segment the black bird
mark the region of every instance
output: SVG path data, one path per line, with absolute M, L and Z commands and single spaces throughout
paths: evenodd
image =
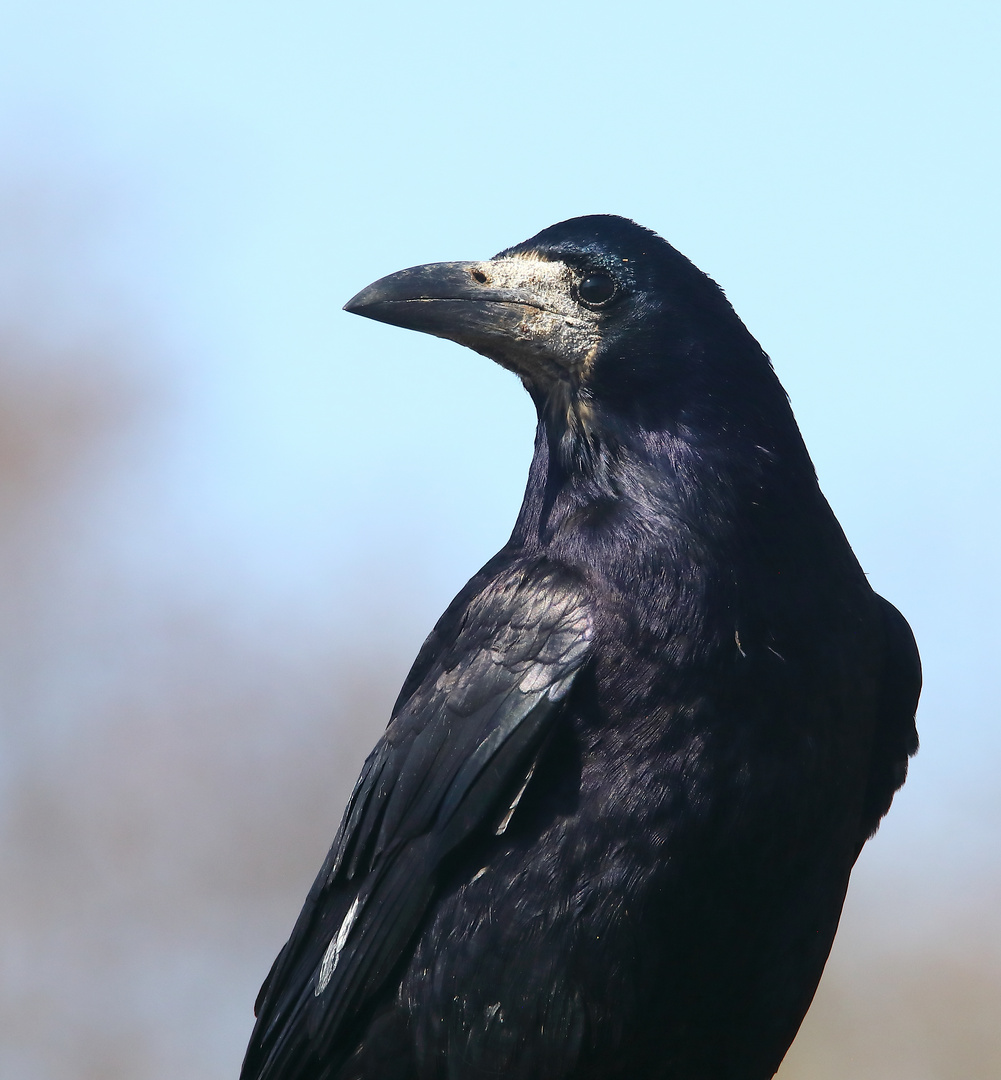
M 261 990 L 242 1080 L 627 1080 L 764 1080 L 774 1074 L 810 1003 L 834 938 L 853 862 L 889 806 L 917 746 L 914 716 L 920 685 L 919 657 L 907 622 L 868 583 L 822 493 L 787 400 L 767 357 L 712 281 L 658 236 L 621 217 L 592 215 L 563 222 L 487 261 L 422 265 L 382 278 L 349 301 L 347 311 L 458 341 L 519 375 L 539 411 L 535 451 L 523 504 L 510 540 L 459 593 L 427 639 L 399 695 L 389 727 L 363 768 L 333 844 L 290 937 Z

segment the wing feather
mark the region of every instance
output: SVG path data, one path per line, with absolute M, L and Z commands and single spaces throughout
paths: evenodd
M 868 838 L 874 834 L 894 795 L 906 778 L 909 758 L 918 750 L 918 738 L 915 723 L 915 716 L 922 683 L 921 664 L 913 634 L 906 620 L 892 604 L 877 595 L 882 614 L 885 634 L 885 657 L 878 708 L 877 727 L 873 742 L 872 759 L 862 814 L 863 831 L 859 838 L 859 851 Z
M 244 1080 L 314 1076 L 318 1062 L 346 1057 L 354 1048 L 346 1033 L 383 989 L 386 980 L 403 959 L 439 887 L 438 870 L 447 855 L 475 835 L 505 827 L 531 777 L 539 753 L 575 677 L 589 657 L 593 628 L 586 592 L 578 578 L 543 561 L 509 567 L 480 586 L 461 612 L 453 604 L 418 657 L 422 678 L 410 676 L 388 729 L 366 762 L 346 808 L 339 831 L 290 937 L 257 998 L 258 1020 L 241 1075 Z

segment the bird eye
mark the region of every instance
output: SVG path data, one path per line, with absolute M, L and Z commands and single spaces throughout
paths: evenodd
M 616 296 L 617 288 L 615 280 L 608 274 L 597 272 L 593 272 L 586 275 L 579 283 L 576 289 L 578 299 L 587 306 L 596 307 L 604 306 Z

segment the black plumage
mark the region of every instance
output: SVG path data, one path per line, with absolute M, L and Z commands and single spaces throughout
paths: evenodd
M 526 495 L 510 541 L 458 594 L 426 641 L 400 694 L 387 731 L 365 764 L 330 853 L 261 992 L 243 1080 L 464 1080 L 499 1075 L 524 1080 L 765 1080 L 775 1072 L 811 1001 L 835 933 L 852 865 L 902 782 L 917 742 L 913 719 L 921 680 L 917 651 L 905 619 L 871 590 L 822 494 L 787 400 L 766 356 L 713 282 L 656 235 L 620 217 L 594 216 L 563 222 L 488 261 L 418 266 L 378 281 L 349 302 L 348 311 L 461 341 L 518 373 L 535 401 L 540 419 Z

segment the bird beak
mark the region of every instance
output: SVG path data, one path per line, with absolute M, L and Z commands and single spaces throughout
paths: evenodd
M 543 386 L 557 379 L 565 380 L 575 365 L 564 349 L 553 347 L 563 342 L 570 316 L 567 268 L 562 262 L 520 257 L 510 257 L 477 262 L 434 263 L 409 268 L 379 279 L 349 300 L 344 310 L 375 320 L 453 340 L 483 354 L 521 375 L 525 380 Z
M 381 278 L 358 293 L 343 307 L 346 311 L 379 321 L 447 338 L 476 349 L 485 339 L 516 334 L 524 318 L 542 305 L 526 288 L 496 287 L 489 263 L 469 262 L 446 262 L 415 266 Z

